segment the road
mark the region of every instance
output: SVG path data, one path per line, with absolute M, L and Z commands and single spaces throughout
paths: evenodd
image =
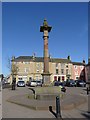
M 37 110 L 39 111 L 34 110 L 21 106 L 11 103 L 7 102 L 7 99 L 11 97 L 11 96 L 20 95 L 26 94 L 30 94 L 30 89 L 29 91 L 28 87 L 16 87 L 18 88 L 14 91 L 13 92 L 10 88 L 8 89 L 3 89 L 2 92 L 2 114 L 3 118 L 54 118 L 53 113 L 52 115 L 49 111 L 45 110 L 41 111 Z M 69 111 L 65 110 L 61 111 L 61 114 L 63 118 L 86 118 L 86 116 L 84 115 L 88 110 L 88 102 L 87 102 L 84 104 L 79 106 L 79 107 L 72 110 L 67 110 Z M 86 92 L 86 91 L 82 89 L 84 88 L 75 88 L 69 87 L 71 88 L 67 88 L 67 93 L 65 94 L 71 94 L 71 95 L 73 94 L 82 95 L 86 97 L 88 101 L 88 95 L 87 97 Z

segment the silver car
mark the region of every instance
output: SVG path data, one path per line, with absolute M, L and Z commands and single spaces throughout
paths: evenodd
M 39 80 L 37 80 L 37 86 L 42 86 L 42 82 Z
M 34 80 L 30 82 L 30 85 L 31 87 L 42 86 L 42 82 L 39 80 Z
M 30 86 L 33 87 L 37 86 L 37 82 L 38 81 L 34 80 L 30 82 Z
M 23 80 L 19 80 L 17 83 L 17 87 L 25 87 L 25 81 Z

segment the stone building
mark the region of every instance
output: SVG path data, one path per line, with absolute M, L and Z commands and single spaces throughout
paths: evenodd
M 83 62 L 72 62 L 72 72 L 73 70 L 72 74 L 72 78 L 75 80 L 80 79 L 80 80 L 84 80 L 85 82 L 86 78 L 85 71 L 85 67 L 86 65 L 84 59 Z
M 66 59 L 56 58 L 50 58 L 49 56 L 49 71 L 51 75 L 50 77 L 50 81 L 53 82 L 55 80 L 66 81 L 68 79 L 79 79 L 80 77 L 80 75 L 85 66 L 85 63 L 81 62 L 83 63 L 77 62 L 73 62 L 71 61 L 69 55 Z M 21 79 L 25 80 L 25 82 L 31 80 L 42 80 L 42 75 L 41 75 L 43 72 L 43 68 L 44 70 L 43 59 L 44 61 L 43 57 L 27 56 L 20 56 L 16 58 L 14 58 L 14 61 L 13 59 L 12 64 L 15 64 L 17 66 L 18 70 L 16 77 L 16 79 L 17 81 Z
M 88 59 L 88 63 L 85 68 L 86 76 L 86 80 L 87 82 L 90 81 L 90 56 Z

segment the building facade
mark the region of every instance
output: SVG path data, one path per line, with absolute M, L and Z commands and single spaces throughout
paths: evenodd
M 82 77 L 84 77 L 84 73 L 84 72 L 81 71 L 83 71 L 85 67 L 85 63 L 72 62 L 68 56 L 66 59 L 54 58 L 49 58 L 49 71 L 51 75 L 50 77 L 50 81 L 53 82 L 55 80 L 66 81 L 68 79 L 72 79 L 77 80 L 75 79 L 80 79 L 81 73 L 82 73 Z M 27 56 L 20 56 L 16 58 L 13 59 L 15 60 L 11 61 L 13 62 L 11 63 L 16 65 L 18 70 L 16 71 L 18 71 L 16 77 L 16 81 L 23 79 L 25 82 L 31 80 L 42 80 L 42 75 L 41 75 L 43 72 L 44 67 L 43 62 L 43 57 Z M 84 79 L 86 78 L 82 78 Z
M 78 79 L 86 81 L 84 80 L 86 80 L 85 69 L 85 65 L 86 67 L 84 60 L 82 63 L 78 62 L 72 62 L 72 72 L 73 70 L 72 77 L 75 81 L 76 80 Z
M 88 63 L 85 68 L 86 76 L 86 80 L 87 82 L 90 81 L 90 57 L 88 60 Z

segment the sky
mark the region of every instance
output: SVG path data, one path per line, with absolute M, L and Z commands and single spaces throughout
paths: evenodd
M 2 71 L 2 66 L 1 68 L 2 64 L 2 19 L 0 19 L 0 74 Z M 2 18 L 2 3 L 0 1 L 0 18 Z
M 44 24 L 43 23 L 44 19 L 47 19 L 48 25 L 53 27 L 49 35 L 48 43 L 49 45 L 49 52 L 53 58 L 65 58 L 69 55 L 71 56 L 71 60 L 75 62 L 82 62 L 84 58 L 87 64 L 88 58 L 88 3 L 86 2 L 61 2 L 57 3 L 49 2 L 41 2 L 43 3 L 37 2 L 12 2 L 2 3 L 2 71 L 4 75 L 8 75 L 9 74 L 9 70 L 7 66 L 8 64 L 8 58 L 10 58 L 14 55 L 15 57 L 22 56 L 32 56 L 34 52 L 35 53 L 36 57 L 43 57 L 43 34 L 40 30 L 40 26 Z

